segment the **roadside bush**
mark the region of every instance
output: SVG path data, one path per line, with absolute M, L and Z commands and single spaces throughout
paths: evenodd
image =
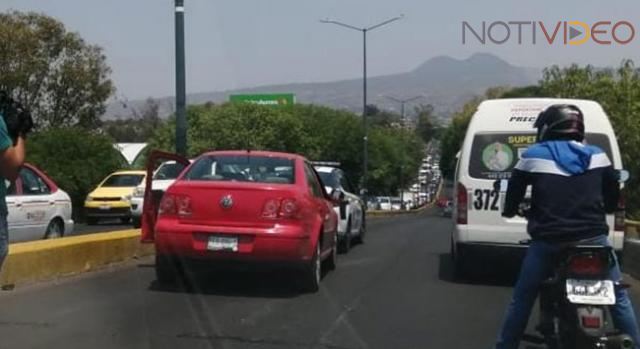
M 82 209 L 86 195 L 107 175 L 126 166 L 123 156 L 113 147 L 113 141 L 110 137 L 78 128 L 55 128 L 33 134 L 27 141 L 27 161 L 35 165 L 42 170 L 54 180 L 60 188 L 70 194 L 74 209 L 74 219 L 82 218 Z

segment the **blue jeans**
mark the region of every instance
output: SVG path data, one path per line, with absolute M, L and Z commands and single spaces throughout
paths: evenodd
M 533 241 L 529 247 L 520 271 L 519 278 L 515 286 L 512 299 L 508 307 L 503 325 L 497 341 L 496 349 L 517 349 L 521 338 L 526 328 L 529 317 L 539 291 L 541 283 L 552 275 L 555 255 L 562 249 L 562 245 L 548 243 L 540 241 Z M 640 336 L 634 311 L 626 290 L 620 288 L 616 293 L 616 304 L 611 310 L 615 326 L 623 332 L 631 336 L 635 342 L 635 348 L 640 349 Z M 584 243 L 608 246 L 607 236 L 602 235 L 595 238 L 583 241 Z M 609 277 L 615 281 L 621 280 L 621 273 L 616 259 L 616 265 L 610 270 Z
M 8 228 L 7 215 L 0 215 L 0 271 L 6 256 L 8 255 L 9 241 L 8 232 Z

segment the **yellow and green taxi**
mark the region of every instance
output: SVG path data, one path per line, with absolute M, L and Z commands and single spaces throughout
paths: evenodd
M 117 171 L 106 177 L 87 197 L 84 204 L 87 224 L 96 224 L 100 218 L 118 218 L 124 223 L 128 222 L 131 218 L 130 207 L 130 200 L 135 187 L 143 183 L 146 175 L 146 171 Z

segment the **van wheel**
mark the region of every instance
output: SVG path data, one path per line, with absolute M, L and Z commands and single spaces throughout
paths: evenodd
M 351 249 L 351 243 L 352 239 L 351 232 L 351 219 L 349 218 L 347 225 L 346 231 L 344 235 L 339 241 L 338 247 L 340 253 L 345 254 Z
M 303 291 L 310 293 L 314 293 L 318 291 L 321 279 L 322 268 L 320 256 L 321 252 L 320 247 L 320 239 L 316 244 L 315 252 L 310 262 L 303 267 L 301 284 Z
M 46 230 L 45 235 L 45 239 L 51 239 L 60 238 L 64 236 L 64 228 L 62 224 L 59 219 L 53 219 L 49 224 Z
M 156 278 L 159 283 L 165 285 L 174 285 L 178 282 L 180 273 L 179 267 L 177 262 L 174 258 L 167 256 L 158 254 L 155 258 L 155 266 Z

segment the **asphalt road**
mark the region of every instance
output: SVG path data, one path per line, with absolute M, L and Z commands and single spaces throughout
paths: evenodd
M 493 271 L 487 281 L 472 283 L 453 282 L 450 276 L 451 266 L 448 258 L 450 220 L 428 213 L 420 215 L 371 221 L 365 245 L 356 245 L 349 254 L 340 256 L 337 270 L 326 275 L 317 294 L 300 294 L 288 281 L 288 275 L 235 273 L 227 275 L 200 275 L 184 287 L 162 288 L 155 283 L 152 260 L 146 259 L 122 267 L 47 284 L 42 284 L 0 293 L 0 348 L 67 349 L 106 348 L 185 348 L 260 349 L 328 348 L 332 349 L 393 348 L 474 349 L 491 347 L 511 291 L 508 277 L 501 277 L 498 266 L 478 264 L 480 268 Z M 640 287 L 635 283 L 634 299 L 638 304 Z

